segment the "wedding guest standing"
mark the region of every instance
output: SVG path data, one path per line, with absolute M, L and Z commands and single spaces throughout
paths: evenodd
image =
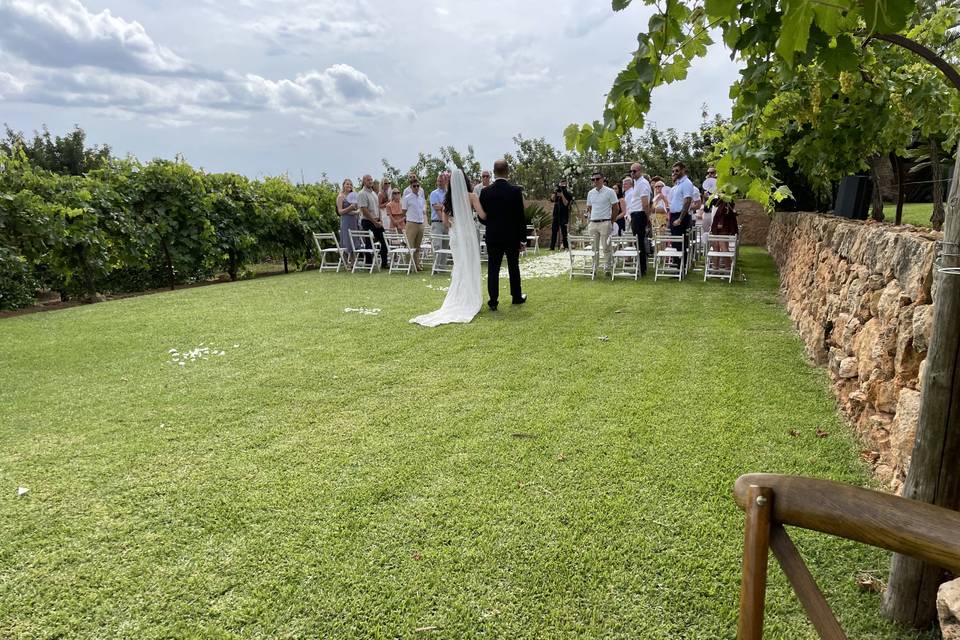
M 704 207 L 707 213 L 711 212 L 713 207 L 712 196 L 717 193 L 717 170 L 713 167 L 707 167 L 707 177 L 702 184 Z
M 560 234 L 563 249 L 569 249 L 568 234 L 567 226 L 569 222 L 569 215 L 570 205 L 573 200 L 572 195 L 567 187 L 567 183 L 565 179 L 560 179 L 554 193 L 550 197 L 550 201 L 554 203 L 553 216 L 551 231 L 550 250 L 554 250 L 557 246 L 558 232 Z
M 446 195 L 446 178 L 445 173 L 441 172 L 437 177 L 436 182 L 436 189 L 430 193 L 429 200 L 431 211 L 431 235 L 436 237 L 446 235 L 448 226 L 446 216 L 444 209 L 444 203 Z M 446 268 L 446 255 L 443 254 L 436 257 L 437 262 L 439 268 Z M 435 248 L 447 248 L 436 245 Z
M 402 209 L 401 194 L 399 190 L 393 190 L 390 200 L 386 204 L 386 212 L 390 220 L 390 227 L 403 234 L 405 226 L 403 210 Z
M 614 222 L 614 227 L 611 231 L 611 235 L 622 236 L 626 226 L 626 205 L 624 197 L 624 186 L 620 183 L 614 183 L 614 191 L 617 197 L 618 209 Z
M 650 218 L 652 194 L 651 186 L 643 174 L 643 167 L 638 163 L 634 163 L 631 167 L 630 171 L 633 181 L 632 187 L 625 195 L 626 202 L 632 231 L 637 238 L 640 255 L 640 267 L 641 277 L 646 275 L 647 245 L 646 239 L 648 227 L 652 224 Z
M 345 252 L 348 267 L 352 268 L 355 255 L 351 240 L 349 236 L 349 230 L 358 228 L 358 213 L 359 209 L 357 205 L 358 195 L 353 189 L 352 180 L 346 179 L 342 182 L 342 187 L 336 198 L 336 206 L 337 212 L 340 217 L 340 246 Z
M 677 162 L 673 166 L 671 171 L 674 183 L 670 193 L 670 213 L 668 219 L 668 224 L 671 235 L 683 238 L 691 222 L 691 207 L 694 200 L 699 194 L 696 188 L 686 175 L 686 166 L 681 162 Z
M 420 188 L 419 179 L 414 176 L 411 180 L 408 192 L 402 197 L 402 210 L 405 215 L 405 226 L 404 231 L 409 247 L 413 249 L 413 255 L 414 265 L 417 271 L 422 271 L 421 258 L 421 246 L 423 242 L 426 204 L 424 195 Z
M 612 221 L 619 212 L 619 205 L 614 190 L 604 184 L 604 177 L 602 173 L 597 172 L 591 177 L 595 187 L 588 192 L 587 201 L 587 213 L 589 221 L 586 234 L 591 237 L 595 247 L 599 247 L 603 251 L 604 270 L 608 271 L 612 266 L 612 253 L 609 238 L 611 234 Z M 598 252 L 594 253 L 594 268 L 598 267 Z
M 382 228 L 386 230 L 391 228 L 390 225 L 390 220 L 386 210 L 385 206 L 388 201 L 386 194 L 386 190 L 382 188 L 381 182 L 375 179 L 372 184 L 372 189 L 377 197 L 379 210 L 380 210 L 380 220 Z
M 363 188 L 358 197 L 358 204 L 361 214 L 361 228 L 373 232 L 374 237 L 380 246 L 381 268 L 384 270 L 388 269 L 388 251 L 384 233 L 383 225 L 380 218 L 380 211 L 378 197 L 373 188 L 375 182 L 370 174 L 363 176 Z M 371 248 L 368 241 L 367 247 Z
M 489 170 L 483 170 L 481 173 L 481 181 L 479 185 L 478 184 L 474 190 L 478 197 L 483 188 L 490 186 L 491 182 L 491 174 Z

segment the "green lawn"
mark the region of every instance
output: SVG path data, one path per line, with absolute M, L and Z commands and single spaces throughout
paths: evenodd
M 442 278 L 305 273 L 171 292 L 0 321 L 0 638 L 352 638 L 732 638 L 735 632 L 743 519 L 730 494 L 736 476 L 753 471 L 800 473 L 868 486 L 857 443 L 837 417 L 825 372 L 810 365 L 779 301 L 773 262 L 759 250 L 746 250 L 743 262 L 749 282 L 737 283 L 528 280 L 529 304 L 483 313 L 470 325 L 428 329 L 408 324 L 408 318 L 440 306 Z M 797 531 L 797 543 L 852 638 L 909 638 L 878 619 L 879 597 L 855 587 L 858 570 L 887 570 L 887 555 L 848 541 Z M 768 638 L 814 638 L 802 610 L 772 560 L 767 624 Z M 185 351 L 202 345 L 226 354 L 175 365 L 168 350 Z M 379 316 L 344 312 L 344 307 L 381 307 Z
M 903 208 L 902 221 L 905 224 L 911 224 L 919 226 L 927 227 L 931 226 L 930 218 L 933 210 L 933 203 L 905 203 Z M 896 204 L 888 204 L 884 205 L 884 213 L 887 218 L 891 222 L 895 220 L 896 210 Z

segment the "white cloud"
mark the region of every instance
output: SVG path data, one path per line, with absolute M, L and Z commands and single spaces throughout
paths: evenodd
M 196 164 L 255 175 L 304 168 L 307 175 L 359 175 L 377 167 L 382 157 L 403 168 L 416 161 L 417 152 L 434 152 L 440 145 L 473 146 L 484 164 L 512 148 L 512 136 L 541 137 L 562 148 L 565 125 L 593 120 L 602 113 L 605 92 L 636 47 L 636 35 L 654 9 L 637 2 L 618 14 L 608 4 L 586 5 L 576 0 L 556 0 L 401 3 L 385 0 L 0 0 L 0 111 L 11 126 L 28 131 L 45 123 L 58 130 L 79 122 L 93 141 L 110 144 L 119 153 L 169 157 L 180 151 Z M 657 91 L 649 121 L 687 131 L 699 125 L 699 104 L 707 100 L 715 111 L 728 110 L 727 89 L 737 70 L 721 50 L 694 65 L 688 80 Z
M 337 0 L 321 3 L 306 3 L 289 0 L 273 0 L 267 3 L 274 5 L 274 9 L 269 13 L 247 22 L 242 27 L 258 36 L 269 45 L 268 54 L 279 55 L 295 52 L 310 52 L 321 46 L 349 43 L 352 49 L 375 47 L 377 39 L 383 36 L 387 28 L 382 15 L 372 9 L 365 0 Z M 231 7 L 225 7 L 220 11 L 230 11 Z
M 609 20 L 614 18 L 614 14 L 609 7 L 602 3 L 593 6 L 584 13 L 570 16 L 569 21 L 564 30 L 566 36 L 572 38 L 581 38 L 590 34 L 601 27 Z
M 0 43 L 7 52 L 17 55 L 35 64 L 52 67 L 94 66 L 124 72 L 147 74 L 177 74 L 196 75 L 201 71 L 167 48 L 159 45 L 149 36 L 141 24 L 113 16 L 108 9 L 94 15 L 78 0 L 0 0 Z
M 322 71 L 311 71 L 289 79 L 274 80 L 254 74 L 228 74 L 223 80 L 140 77 L 116 74 L 91 69 L 69 70 L 39 69 L 24 83 L 5 73 L 0 74 L 0 93 L 18 101 L 57 106 L 105 110 L 115 115 L 132 114 L 151 116 L 166 122 L 176 122 L 181 125 L 212 119 L 237 119 L 256 112 L 272 112 L 299 116 L 311 122 L 348 123 L 355 118 L 373 118 L 386 115 L 414 116 L 412 110 L 383 100 L 384 89 L 371 81 L 365 74 L 345 64 L 336 64 Z
M 11 74 L 4 72 L 0 72 L 0 98 L 9 97 L 13 97 L 23 92 L 25 84 Z
M 47 0 L 38 4 L 22 0 L 0 0 L 0 59 L 8 69 L 16 68 L 17 77 L 6 71 L 0 73 L 0 96 L 5 100 L 70 108 L 85 108 L 116 117 L 145 116 L 164 123 L 180 126 L 212 119 L 237 119 L 259 111 L 298 116 L 308 121 L 336 123 L 341 128 L 354 120 L 397 115 L 413 117 L 413 111 L 383 98 L 386 90 L 350 64 L 335 63 L 322 70 L 303 71 L 290 78 L 273 79 L 261 74 L 228 71 L 199 75 L 194 64 L 156 43 L 139 23 L 112 16 L 107 10 L 94 15 L 77 0 Z

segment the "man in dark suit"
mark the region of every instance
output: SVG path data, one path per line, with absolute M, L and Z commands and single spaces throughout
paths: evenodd
M 479 196 L 481 205 L 486 215 L 486 220 L 481 220 L 486 226 L 486 242 L 488 253 L 488 288 L 489 298 L 488 305 L 492 311 L 497 309 L 499 296 L 499 275 L 502 259 L 506 256 L 510 285 L 510 290 L 513 304 L 523 304 L 527 297 L 522 293 L 519 264 L 520 245 L 526 242 L 526 230 L 522 190 L 508 182 L 509 168 L 507 162 L 501 159 L 494 163 L 495 182 L 491 185 L 483 188 Z

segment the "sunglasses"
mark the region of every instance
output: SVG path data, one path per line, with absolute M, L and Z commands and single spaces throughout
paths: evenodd
M 591 179 L 594 181 L 601 181 L 604 179 L 601 177 L 595 177 Z

